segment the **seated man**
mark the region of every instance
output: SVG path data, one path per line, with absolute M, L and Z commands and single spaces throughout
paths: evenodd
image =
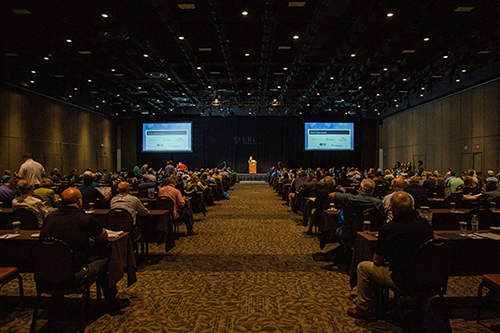
M 357 266 L 357 285 L 358 295 L 355 301 L 356 307 L 348 309 L 348 315 L 355 318 L 370 319 L 375 319 L 375 312 L 373 308 L 373 286 L 377 283 L 407 291 L 411 291 L 415 286 L 414 277 L 415 267 L 414 263 L 418 248 L 433 237 L 433 231 L 428 221 L 420 217 L 418 213 L 412 209 L 412 200 L 408 193 L 399 190 L 391 197 L 391 204 L 394 220 L 380 228 L 376 249 L 373 258 L 373 262 L 363 261 Z M 389 266 L 383 265 L 389 262 Z
M 373 180 L 369 179 L 365 179 L 360 183 L 359 194 L 355 195 L 348 193 L 346 194 L 338 192 L 334 192 L 328 195 L 340 204 L 343 214 L 343 220 L 342 225 L 337 230 L 336 234 L 339 239 L 346 240 L 350 239 L 352 235 L 352 223 L 356 215 L 369 210 L 375 210 L 374 212 L 381 217 L 385 217 L 382 201 L 372 196 L 375 188 L 375 184 Z
M 387 222 L 389 222 L 394 218 L 392 212 L 392 208 L 390 202 L 391 199 L 393 195 L 399 191 L 403 191 L 405 187 L 405 183 L 403 179 L 399 177 L 394 179 L 393 180 L 391 184 L 391 188 L 393 192 L 385 196 L 382 201 L 384 206 L 385 213 L 387 218 Z M 411 199 L 412 203 L 412 209 L 414 205 L 414 200 L 412 196 L 412 195 L 407 192 L 409 195 Z
M 164 196 L 169 197 L 174 203 L 174 221 L 181 221 L 185 223 L 187 230 L 187 235 L 194 235 L 199 234 L 193 230 L 193 222 L 188 214 L 182 209 L 185 204 L 185 197 L 182 196 L 180 191 L 175 188 L 176 184 L 175 177 L 168 177 L 165 182 L 165 186 L 159 189 L 159 197 Z
M 128 299 L 116 299 L 117 290 L 116 285 L 109 287 L 109 272 L 110 260 L 106 256 L 100 255 L 90 256 L 90 237 L 97 242 L 105 242 L 109 239 L 105 230 L 99 223 L 95 217 L 86 214 L 81 211 L 82 207 L 82 197 L 80 191 L 75 188 L 69 188 L 62 192 L 62 207 L 48 216 L 40 233 L 40 238 L 53 237 L 62 241 L 67 244 L 74 253 L 76 270 L 75 275 L 78 284 L 83 284 L 86 280 L 95 278 L 96 277 L 103 291 L 105 298 L 108 312 L 112 315 L 120 314 L 120 310 L 131 304 Z
M 9 179 L 5 181 L 3 185 L 0 186 L 0 202 L 2 202 L 2 207 L 5 208 L 11 208 L 12 206 L 12 202 L 15 198 L 14 190 L 16 187 L 16 183 L 14 179 L 10 178 Z
M 111 190 L 105 197 L 97 188 L 96 189 L 93 185 L 93 177 L 88 175 L 86 175 L 85 177 L 84 175 L 83 183 L 79 190 L 80 190 L 82 197 L 88 201 L 89 203 L 93 203 L 95 204 L 97 200 L 104 201 L 102 202 L 107 201 L 111 198 L 112 192 Z
M 490 202 L 496 200 L 496 198 L 500 197 L 500 192 L 497 188 L 497 183 L 493 182 L 487 182 L 484 186 L 483 188 L 484 192 L 476 195 L 467 196 L 463 196 L 463 200 L 476 201 L 478 202 L 480 206 L 488 207 Z
M 140 199 L 136 197 L 129 194 L 130 187 L 129 183 L 125 182 L 120 182 L 118 185 L 118 193 L 111 201 L 110 208 L 113 209 L 118 208 L 127 210 L 132 215 L 133 219 L 133 224 L 136 225 L 136 215 L 145 216 L 150 212 L 145 208 Z
M 325 186 L 317 191 L 316 199 L 314 202 L 314 207 L 311 211 L 311 214 L 309 218 L 308 225 L 309 229 L 305 233 L 309 235 L 313 235 L 312 229 L 314 225 L 318 225 L 320 221 L 321 215 L 323 212 L 323 205 L 325 201 L 329 199 L 329 194 L 336 191 L 335 187 L 335 180 L 330 176 L 326 176 L 322 181 Z
M 45 205 L 41 200 L 34 197 L 34 187 L 29 179 L 20 179 L 17 184 L 18 189 L 22 195 L 13 200 L 12 205 L 13 211 L 19 208 L 23 208 L 31 211 L 36 214 L 38 221 L 38 228 L 42 227 L 44 219 L 49 213 Z

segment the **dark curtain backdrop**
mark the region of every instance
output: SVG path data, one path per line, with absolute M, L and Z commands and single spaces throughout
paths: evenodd
M 335 122 L 335 119 L 316 119 L 312 118 L 305 120 L 293 117 L 243 117 L 239 116 L 226 118 L 198 118 L 190 119 L 169 117 L 167 122 L 184 121 L 193 121 L 193 153 L 142 153 L 142 123 L 137 123 L 137 153 L 138 161 L 145 163 L 151 161 L 155 170 L 165 165 L 166 161 L 171 159 L 176 163 L 182 161 L 191 169 L 202 167 L 214 167 L 223 162 L 242 174 L 248 172 L 248 157 L 252 156 L 257 160 L 259 173 L 267 172 L 272 166 L 280 162 L 289 168 L 304 167 L 325 167 L 354 166 L 364 168 L 375 166 L 377 139 L 377 122 L 373 120 L 359 119 L 355 120 L 355 150 L 334 152 L 304 151 L 304 122 L 324 121 Z

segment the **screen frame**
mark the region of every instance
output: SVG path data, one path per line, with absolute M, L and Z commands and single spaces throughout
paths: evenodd
M 141 129 L 141 153 L 153 153 L 151 154 L 160 153 L 193 153 L 193 122 L 191 121 L 174 121 L 166 122 L 162 121 L 164 122 L 143 122 L 140 127 Z M 189 124 L 190 126 L 190 143 L 191 149 L 189 150 L 153 150 L 155 151 L 149 150 L 144 150 L 144 126 L 150 124 Z
M 303 127 L 304 132 L 302 138 L 303 136 L 303 151 L 320 152 L 326 152 L 330 153 L 337 152 L 351 152 L 355 151 L 355 134 L 356 122 L 352 121 L 347 121 L 349 122 L 343 121 L 305 121 L 304 119 L 303 123 Z M 308 124 L 309 123 L 319 123 L 342 124 L 352 124 L 351 143 L 351 145 L 352 149 L 306 149 L 307 140 L 306 131 L 306 124 Z

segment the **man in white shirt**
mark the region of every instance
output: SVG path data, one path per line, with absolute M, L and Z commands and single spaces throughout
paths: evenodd
M 30 180 L 33 186 L 38 187 L 41 181 L 41 179 L 45 177 L 45 171 L 43 166 L 39 163 L 33 160 L 29 154 L 25 154 L 23 157 L 24 162 L 21 166 L 17 175 L 18 177 Z
M 136 220 L 136 215 L 144 216 L 148 214 L 149 212 L 138 198 L 129 194 L 130 186 L 128 182 L 120 182 L 118 185 L 119 194 L 112 198 L 110 205 L 110 209 L 120 208 L 129 211 L 133 218 L 133 222 L 135 226 Z

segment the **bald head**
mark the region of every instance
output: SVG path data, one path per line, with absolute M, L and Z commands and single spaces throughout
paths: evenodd
M 405 182 L 404 182 L 403 178 L 398 177 L 398 178 L 393 179 L 391 185 L 393 191 L 399 190 L 403 190 L 405 186 Z
M 118 185 L 118 190 L 120 194 L 126 194 L 130 191 L 129 190 L 130 187 L 128 182 L 120 182 Z
M 392 209 L 393 215 L 395 216 L 400 213 L 402 212 L 411 210 L 413 207 L 413 203 L 411 198 L 409 194 L 403 191 L 398 191 L 392 195 L 390 202 Z
M 78 206 L 79 202 L 81 206 L 81 201 L 80 201 L 82 197 L 81 192 L 76 188 L 70 187 L 62 192 L 61 196 L 62 202 L 62 206 Z

